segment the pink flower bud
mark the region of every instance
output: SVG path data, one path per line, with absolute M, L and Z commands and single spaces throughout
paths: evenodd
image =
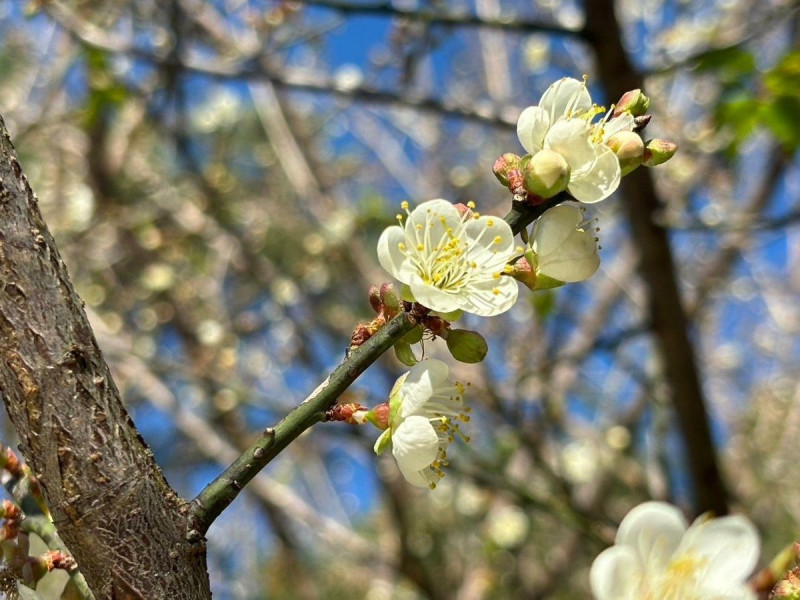
M 509 172 L 515 169 L 518 169 L 520 165 L 520 157 L 512 153 L 507 153 L 500 156 L 495 162 L 493 168 L 493 172 L 499 181 L 505 186 L 509 186 Z
M 378 287 L 372 284 L 369 289 L 369 302 L 371 306 L 376 313 L 380 313 L 382 308 L 382 303 Z
M 384 309 L 386 318 L 390 318 L 402 311 L 402 299 L 392 283 L 383 283 L 380 288 L 380 301 Z
M 657 166 L 667 161 L 674 155 L 678 148 L 677 144 L 661 139 L 653 139 L 646 142 L 643 157 L 643 164 L 648 167 Z
M 645 115 L 650 105 L 650 100 L 640 89 L 636 89 L 627 92 L 622 96 L 616 105 L 614 111 L 613 116 L 618 116 L 624 112 L 628 112 L 635 117 Z

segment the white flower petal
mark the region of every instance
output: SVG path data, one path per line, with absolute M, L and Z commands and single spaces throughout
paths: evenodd
M 625 546 L 614 546 L 605 550 L 594 560 L 590 572 L 590 583 L 592 594 L 596 600 L 640 600 L 638 594 L 643 576 L 640 564 L 634 550 Z
M 415 300 L 436 312 L 452 312 L 473 304 L 467 300 L 473 286 L 492 279 L 500 273 L 515 252 L 514 237 L 509 225 L 502 219 L 486 216 L 475 219 L 464 218 L 451 203 L 439 199 L 423 203 L 410 213 L 404 228 L 390 227 L 380 237 L 378 251 L 381 264 L 396 278 L 408 285 Z M 498 306 L 483 309 L 480 314 L 498 314 L 509 307 L 505 298 L 498 298 Z
M 439 312 L 448 312 L 459 309 L 463 307 L 463 300 L 458 294 L 448 291 L 443 290 L 422 281 L 415 273 L 411 280 L 407 282 L 416 301 L 426 307 Z
M 600 144 L 595 147 L 597 154 L 596 160 L 589 170 L 581 173 L 574 173 L 568 186 L 569 193 L 578 200 L 585 203 L 593 203 L 598 202 L 608 197 L 618 188 L 621 178 L 621 171 L 618 159 L 607 146 Z
M 401 269 L 405 260 L 405 255 L 397 244 L 405 244 L 405 236 L 402 228 L 395 225 L 386 228 L 382 233 L 379 239 L 378 244 L 377 251 L 379 262 L 383 268 L 393 276 L 401 281 L 405 281 L 400 276 Z
M 548 113 L 542 108 L 538 106 L 532 106 L 525 109 L 520 115 L 517 124 L 517 133 L 519 141 L 528 154 L 533 154 L 542 149 L 545 136 L 550 125 L 550 119 Z
M 593 234 L 582 230 L 574 230 L 569 237 L 559 246 L 548 254 L 540 257 L 537 266 L 537 271 L 551 278 L 568 283 L 583 281 L 593 275 L 597 270 L 600 264 L 600 258 L 598 254 Z
M 701 585 L 702 589 L 700 592 L 702 598 L 713 598 L 713 600 L 758 600 L 758 596 L 752 589 L 750 585 L 738 583 L 725 585 L 723 589 L 718 586 L 712 588 L 708 585 Z M 701 582 L 705 584 L 705 579 Z
M 425 471 L 429 470 L 428 467 L 418 470 L 409 469 L 400 462 L 398 462 L 398 466 L 404 478 L 411 484 L 418 487 L 429 487 L 430 483 L 428 478 L 425 477 Z
M 402 471 L 418 471 L 431 465 L 438 453 L 439 438 L 430 421 L 423 416 L 413 415 L 404 420 L 392 434 L 392 452 Z
M 402 404 L 401 417 L 406 418 L 412 415 L 422 407 L 436 392 L 439 387 L 447 381 L 449 374 L 449 366 L 439 359 L 428 359 L 419 362 L 408 372 L 399 391 Z
M 583 219 L 583 213 L 579 208 L 569 205 L 560 205 L 547 210 L 535 223 L 533 234 L 533 249 L 537 254 L 545 255 L 557 249 L 575 230 Z
M 597 153 L 593 145 L 589 141 L 590 127 L 583 119 L 566 119 L 558 122 L 551 127 L 545 139 L 545 147 L 561 154 L 569 165 L 571 172 L 571 179 L 577 175 L 589 169 L 596 159 Z
M 507 253 L 513 251 L 514 245 L 514 235 L 510 226 L 505 220 L 499 218 L 487 216 L 483 216 L 478 219 L 473 219 L 466 223 L 465 230 L 469 238 L 473 239 L 477 243 L 472 247 L 481 248 L 487 248 L 494 252 Z
M 686 533 L 678 550 L 679 554 L 686 553 L 704 558 L 708 561 L 705 565 L 704 586 L 709 589 L 714 587 L 724 589 L 726 585 L 744 582 L 754 570 L 760 554 L 760 543 L 758 533 L 753 524 L 742 516 L 729 516 L 715 519 L 695 522 Z
M 592 100 L 584 82 L 571 78 L 563 78 L 550 85 L 540 99 L 539 105 L 551 115 L 551 122 L 567 114 L 578 114 L 584 112 L 592 107 Z
M 602 141 L 605 142 L 611 137 L 616 134 L 623 131 L 633 131 L 635 124 L 634 117 L 629 113 L 625 112 L 614 118 L 602 124 Z
M 637 506 L 628 513 L 621 523 L 616 536 L 616 544 L 629 547 L 637 553 L 642 564 L 648 565 L 648 568 L 659 567 L 664 568 L 681 542 L 682 537 L 687 530 L 687 523 L 681 512 L 676 507 L 660 502 L 647 502 Z
M 410 214 L 406 222 L 405 231 L 406 240 L 410 251 L 416 251 L 417 243 L 423 243 L 427 248 L 429 244 L 436 245 L 446 234 L 448 228 L 458 228 L 461 218 L 457 210 L 450 202 L 442 199 L 435 199 L 420 204 Z
M 486 280 L 481 282 L 477 282 L 470 286 L 469 292 L 465 294 L 463 310 L 481 316 L 493 316 L 501 313 L 511 308 L 518 298 L 519 288 L 516 280 L 511 277 L 503 276 L 498 279 Z

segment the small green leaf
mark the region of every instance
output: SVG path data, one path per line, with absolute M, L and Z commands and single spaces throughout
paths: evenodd
M 543 290 L 547 290 L 563 286 L 565 282 L 557 280 L 553 278 L 547 276 L 540 273 L 537 276 L 536 282 L 535 291 Z
M 403 284 L 401 288 L 401 296 L 402 300 L 409 302 L 415 302 L 416 300 L 413 295 L 410 288 L 407 284 Z
M 409 345 L 415 344 L 421 341 L 424 332 L 424 328 L 422 325 L 418 325 L 403 337 L 401 341 Z
M 466 330 L 451 330 L 446 341 L 449 350 L 454 358 L 460 362 L 469 363 L 477 363 L 482 361 L 485 357 L 488 351 L 488 345 L 485 339 L 477 332 Z
M 416 358 L 410 345 L 401 340 L 394 344 L 395 353 L 398 360 L 405 365 L 410 367 L 415 365 L 418 361 Z
M 800 140 L 800 99 L 793 96 L 781 95 L 762 110 L 762 120 L 780 142 L 790 151 L 796 149 Z

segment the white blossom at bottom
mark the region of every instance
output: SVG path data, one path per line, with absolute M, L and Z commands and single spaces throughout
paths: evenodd
M 760 551 L 759 536 L 753 524 L 742 516 L 728 516 L 716 519 L 700 517 L 690 527 L 678 508 L 661 502 L 648 502 L 633 508 L 623 520 L 617 533 L 615 545 L 601 553 L 594 561 L 590 574 L 591 589 L 596 600 L 756 600 L 756 595 L 745 582 L 756 566 Z

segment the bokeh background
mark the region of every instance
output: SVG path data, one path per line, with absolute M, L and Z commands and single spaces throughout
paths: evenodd
M 311 0 L 302 2 L 245 0 L 7 1 L 0 4 L 0 110 L 135 422 L 178 493 L 191 498 L 263 430 L 301 401 L 342 358 L 355 323 L 372 319 L 366 289 L 388 280 L 376 261 L 376 239 L 406 199 L 413 204 L 435 197 L 476 202 L 481 212 L 504 215 L 512 198 L 490 172 L 499 153 L 522 152 L 515 135 L 516 116 L 560 76 L 587 77 L 595 102 L 610 105 L 602 62 L 614 58 L 599 51 L 597 10 L 574 1 Z M 682 301 L 671 306 L 682 319 L 665 323 L 652 313 L 653 275 L 638 264 L 652 242 L 631 230 L 639 189 L 630 185 L 586 213 L 599 221 L 602 267 L 589 282 L 531 295 L 523 288 L 518 305 L 498 318 L 465 320 L 489 339 L 490 355 L 480 366 L 452 364 L 458 379 L 471 382 L 471 443 L 454 445 L 448 475 L 433 492 L 405 484 L 390 456 L 372 455 L 377 430 L 322 423 L 297 440 L 254 481 L 209 531 L 209 566 L 216 599 L 568 599 L 588 597 L 588 569 L 630 507 L 650 497 L 678 503 L 690 516 L 702 511 L 680 422 L 675 416 L 678 388 L 659 337 L 685 330 L 690 347 L 684 358 L 696 369 L 731 510 L 751 516 L 764 536 L 764 562 L 799 535 L 800 485 L 796 470 L 800 420 L 799 186 L 796 150 L 800 135 L 800 53 L 797 48 L 798 2 L 774 0 L 622 0 L 601 16 L 619 24 L 627 55 L 653 102 L 647 136 L 677 141 L 681 150 L 667 165 L 651 170 L 658 206 L 643 215 L 668 235 L 673 261 L 660 276 L 677 281 Z M 352 388 L 346 400 L 372 405 L 382 402 L 404 367 L 389 353 Z M 425 343 L 425 356 L 447 357 L 441 341 Z M 1 441 L 14 444 L 14 433 L 5 420 Z

